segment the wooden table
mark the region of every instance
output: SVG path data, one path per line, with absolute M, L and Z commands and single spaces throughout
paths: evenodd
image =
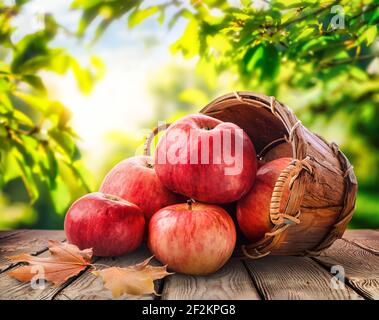
M 379 299 L 379 230 L 352 230 L 346 232 L 343 239 L 336 241 L 333 246 L 325 251 L 319 257 L 278 257 L 270 256 L 257 260 L 242 260 L 234 257 L 218 272 L 210 276 L 202 277 L 197 277 L 174 274 L 157 283 L 157 289 L 161 296 L 145 296 L 138 299 L 301 299 Z M 110 292 L 103 288 L 101 280 L 88 272 L 83 272 L 60 286 L 54 286 L 47 283 L 44 289 L 32 289 L 29 283 L 22 283 L 6 275 L 6 271 L 19 266 L 10 264 L 4 257 L 24 252 L 42 256 L 47 255 L 46 239 L 65 240 L 63 231 L 41 230 L 0 231 L 0 299 L 112 299 Z M 113 266 L 126 266 L 141 261 L 151 255 L 145 247 L 131 254 L 117 258 L 95 258 L 95 263 Z M 345 283 L 337 282 L 332 270 L 339 270 L 339 275 L 345 276 Z M 134 299 L 137 297 L 127 297 L 123 296 L 122 299 Z

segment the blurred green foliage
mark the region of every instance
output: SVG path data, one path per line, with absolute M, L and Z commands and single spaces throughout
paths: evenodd
M 80 193 L 79 189 L 90 190 L 85 175 L 84 166 L 80 159 L 80 151 L 76 143 L 78 136 L 70 125 L 71 112 L 58 101 L 51 100 L 40 75 L 41 71 L 63 74 L 70 71 L 74 74 L 78 86 L 83 93 L 89 93 L 94 83 L 103 72 L 102 62 L 92 56 L 89 68 L 83 68 L 73 56 L 63 48 L 52 47 L 51 43 L 59 32 L 65 32 L 50 14 L 43 16 L 43 29 L 27 34 L 18 41 L 12 40 L 12 35 L 15 30 L 12 21 L 28 1 L 15 1 L 13 5 L 6 5 L 0 0 L 0 166 L 0 188 L 9 194 L 10 201 L 15 202 L 28 200 L 37 207 L 39 203 L 50 204 L 50 214 L 63 211 L 71 200 L 73 195 Z M 44 220 L 42 216 L 37 217 L 20 205 L 13 206 L 3 214 L 5 202 L 2 195 L 1 208 L 0 228 L 11 227 L 10 216 L 14 224 L 20 221 L 27 224 Z M 24 188 L 28 194 L 21 193 Z
M 83 37 L 94 26 L 92 38 L 95 42 L 116 19 L 125 19 L 129 28 L 136 27 L 147 19 L 156 19 L 164 28 L 173 29 L 180 23 L 185 25 L 184 31 L 171 46 L 170 51 L 196 62 L 196 70 L 173 66 L 164 69 L 166 76 L 149 86 L 156 99 L 155 115 L 147 123 L 148 127 L 159 119 L 175 118 L 184 113 L 196 111 L 219 94 L 231 90 L 249 90 L 276 96 L 279 100 L 291 106 L 305 125 L 339 144 L 355 166 L 360 186 L 357 210 L 351 227 L 379 227 L 379 142 L 377 135 L 379 128 L 379 53 L 378 42 L 379 0 L 340 0 L 334 1 L 280 0 L 264 1 L 262 6 L 256 7 L 253 1 L 241 0 L 239 5 L 226 0 L 178 1 L 161 1 L 87 0 L 73 0 L 71 8 L 81 13 L 76 36 Z M 45 15 L 45 29 L 29 35 L 17 43 L 12 43 L 10 22 L 26 1 L 18 1 L 11 7 L 0 6 L 1 71 L 0 76 L 0 115 L 1 185 L 6 191 L 12 188 L 15 179 L 23 179 L 31 200 L 35 201 L 42 190 L 48 190 L 52 205 L 61 204 L 53 210 L 61 212 L 80 187 L 87 189 L 80 160 L 80 153 L 75 142 L 77 137 L 69 125 L 70 114 L 59 102 L 50 101 L 38 72 L 44 70 L 61 73 L 72 70 L 82 91 L 87 93 L 102 72 L 102 64 L 95 58 L 89 69 L 82 68 L 71 55 L 61 48 L 50 48 L 50 42 L 61 28 L 50 15 Z M 113 164 L 127 155 L 132 155 L 141 137 L 123 136 L 115 132 L 111 134 L 111 156 L 104 165 L 104 173 Z

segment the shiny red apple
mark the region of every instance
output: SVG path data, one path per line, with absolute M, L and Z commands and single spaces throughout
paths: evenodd
M 93 248 L 94 255 L 101 256 L 118 256 L 132 251 L 139 247 L 143 239 L 145 222 L 143 213 L 139 207 L 127 201 L 115 196 L 97 192 L 85 195 L 76 201 L 69 209 L 65 218 L 64 227 L 65 233 L 69 243 L 77 245 L 80 249 Z
M 253 186 L 257 168 L 257 161 L 254 146 L 249 138 L 243 130 L 233 123 L 224 122 L 208 116 L 198 114 L 187 116 L 173 123 L 167 130 L 164 136 L 160 139 L 155 152 L 155 170 L 159 178 L 166 187 L 175 192 L 203 202 L 216 203 L 226 203 L 235 201 L 241 198 Z
M 157 259 L 174 271 L 186 274 L 197 275 L 204 275 L 212 273 L 218 270 L 225 264 L 232 254 L 236 240 L 236 233 L 234 224 L 231 218 L 224 209 L 215 205 L 197 203 L 189 204 L 175 204 L 162 209 L 155 214 L 150 221 L 149 225 L 148 240 L 148 246 Z
M 146 222 L 148 222 L 153 214 L 163 207 L 183 201 L 183 197 L 172 192 L 163 185 L 158 178 L 154 169 L 154 162 L 150 156 L 136 156 L 124 160 L 117 164 L 107 175 L 103 181 L 99 192 L 116 195 L 135 204 L 141 208 L 145 216 Z
M 265 233 L 270 231 L 273 227 L 269 217 L 271 199 L 274 188 L 278 178 L 282 171 L 289 165 L 292 160 L 291 158 L 280 158 L 262 165 L 258 170 L 254 186 L 249 192 L 249 193 L 237 202 L 237 218 L 238 224 L 244 236 L 252 243 L 262 239 Z M 285 197 L 288 191 L 286 188 L 283 195 Z

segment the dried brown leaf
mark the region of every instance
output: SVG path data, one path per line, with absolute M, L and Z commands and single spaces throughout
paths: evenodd
M 20 281 L 26 282 L 32 279 L 44 279 L 57 285 L 61 284 L 71 277 L 76 275 L 91 264 L 92 253 L 92 249 L 81 250 L 76 246 L 71 244 L 58 242 L 59 241 L 49 240 L 48 245 L 50 257 L 42 257 L 32 256 L 28 254 L 23 254 L 7 257 L 10 261 L 15 263 L 22 262 L 27 262 L 28 265 L 19 267 L 6 273 Z
M 154 287 L 154 280 L 161 279 L 172 273 L 167 272 L 167 266 L 155 266 L 149 265 L 149 263 L 153 257 L 151 257 L 141 262 L 141 263 L 123 268 L 117 267 L 112 267 L 92 272 L 97 276 L 99 276 L 103 279 L 104 287 L 111 291 L 113 296 L 116 298 L 124 294 L 134 295 L 157 294 Z

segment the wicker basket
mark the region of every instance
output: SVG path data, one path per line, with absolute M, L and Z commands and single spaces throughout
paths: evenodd
M 243 245 L 241 249 L 244 255 L 251 258 L 258 258 L 269 254 L 280 255 L 315 255 L 332 244 L 337 239 L 341 237 L 354 212 L 357 187 L 357 181 L 351 165 L 348 160 L 335 143 L 329 143 L 321 137 L 305 128 L 288 107 L 278 102 L 275 98 L 248 92 L 235 92 L 223 96 L 213 101 L 200 112 L 223 121 L 233 122 L 242 128 L 250 137 L 255 145 L 258 156 L 267 161 L 281 157 L 290 157 L 294 159 L 291 163 L 281 174 L 276 183 L 270 206 L 270 218 L 274 227 L 270 232 L 265 234 L 264 238 L 258 242 L 247 245 Z M 282 196 L 284 188 L 289 189 L 289 197 Z

